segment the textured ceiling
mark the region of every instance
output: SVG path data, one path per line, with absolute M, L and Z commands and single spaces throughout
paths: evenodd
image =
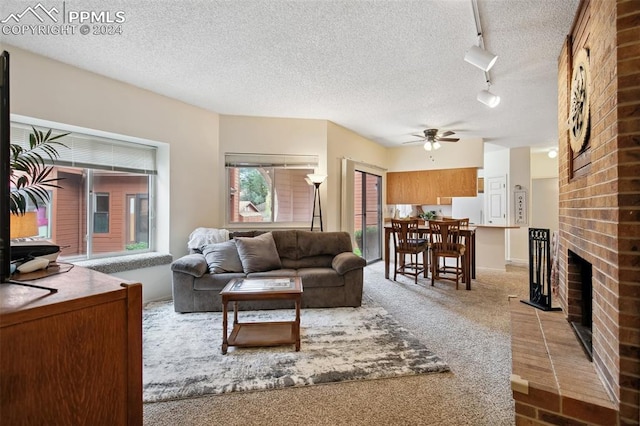
M 486 48 L 500 57 L 491 71 L 491 91 L 501 96 L 501 104 L 493 110 L 475 100 L 478 91 L 486 88 L 483 72 L 462 60 L 467 49 L 478 42 L 471 0 L 367 1 L 114 1 L 83 0 L 77 4 L 64 1 L 65 10 L 124 12 L 121 35 L 2 35 L 3 42 L 223 114 L 328 119 L 365 137 L 388 146 L 399 146 L 427 127 L 456 131 L 460 137 L 481 137 L 490 142 L 508 147 L 556 145 L 557 137 L 557 61 L 563 42 L 570 29 L 579 0 L 477 0 Z M 29 1 L 2 0 L 0 20 L 38 4 L 38 0 Z M 57 7 L 62 14 L 62 2 L 41 0 L 43 7 Z M 32 16 L 24 15 L 21 23 L 37 23 Z

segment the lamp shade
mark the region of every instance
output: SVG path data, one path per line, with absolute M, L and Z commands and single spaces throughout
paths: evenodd
M 312 183 L 313 184 L 320 184 L 324 182 L 324 181 L 327 177 L 326 175 L 316 174 L 308 174 L 307 176 L 308 182 Z
M 487 51 L 478 46 L 473 45 L 465 54 L 464 60 L 469 63 L 477 67 L 486 72 L 490 70 L 495 63 L 498 57 L 490 52 Z
M 37 212 L 27 212 L 23 215 L 10 214 L 10 239 L 38 236 L 39 232 L 37 222 Z
M 477 96 L 477 100 L 486 105 L 492 108 L 496 107 L 500 102 L 500 97 L 496 95 L 493 94 L 487 90 L 483 90 L 479 92 Z

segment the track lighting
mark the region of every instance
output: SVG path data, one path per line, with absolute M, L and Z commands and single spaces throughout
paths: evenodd
M 498 57 L 490 52 L 478 46 L 473 45 L 466 53 L 464 59 L 467 62 L 477 67 L 486 72 L 490 70 L 495 63 Z
M 485 80 L 488 86 L 486 90 L 480 91 L 477 95 L 477 100 L 492 108 L 496 107 L 500 102 L 500 97 L 490 92 L 491 79 L 488 71 L 493 67 L 498 57 L 485 49 L 483 38 L 482 31 L 478 9 L 477 0 L 471 0 L 476 28 L 476 33 L 478 37 L 478 45 L 473 45 L 466 53 L 464 57 L 465 61 L 479 68 L 484 72 Z
M 477 100 L 493 109 L 495 107 L 500 103 L 500 97 L 492 93 L 491 93 L 488 88 L 487 90 L 483 90 L 479 92 L 477 96 Z

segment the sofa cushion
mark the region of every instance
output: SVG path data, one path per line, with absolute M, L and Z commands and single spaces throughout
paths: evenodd
M 299 230 L 297 233 L 297 260 L 308 256 L 329 255 L 336 255 L 343 252 L 352 252 L 351 236 L 346 232 L 319 232 L 303 231 Z
M 210 273 L 243 272 L 243 267 L 237 249 L 235 240 L 230 240 L 224 242 L 204 245 L 201 250 L 207 262 Z
M 298 275 L 301 279 L 303 288 L 334 287 L 340 287 L 345 285 L 344 277 L 340 275 L 332 268 L 303 268 L 298 270 Z
M 210 274 L 206 274 L 201 277 L 194 280 L 193 287 L 194 291 L 215 291 L 216 295 L 234 278 L 243 278 L 247 275 L 241 272 L 239 273 L 228 273 Z M 211 296 L 204 295 L 199 297 L 209 297 Z M 195 298 L 199 296 L 194 295 Z
M 281 268 L 281 262 L 273 237 L 271 233 L 267 233 L 251 238 L 241 237 L 235 239 L 238 252 L 245 273 L 250 274 L 248 273 L 267 271 Z
M 247 275 L 248 278 L 266 278 L 289 277 L 293 277 L 297 276 L 297 271 L 294 269 L 288 269 L 278 269 L 269 271 L 257 272 L 252 273 Z
M 298 259 L 298 249 L 297 230 L 277 230 L 275 231 L 271 231 L 278 251 L 280 259 Z
M 328 255 L 320 255 L 316 256 L 304 257 L 298 260 L 296 260 L 285 258 L 281 258 L 282 266 L 284 268 L 296 269 L 305 268 L 331 268 L 334 256 Z

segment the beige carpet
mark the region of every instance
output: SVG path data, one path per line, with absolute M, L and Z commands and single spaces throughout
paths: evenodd
M 268 425 L 285 423 L 304 425 L 514 425 L 514 411 L 509 382 L 511 367 L 509 327 L 508 294 L 526 298 L 528 291 L 528 272 L 522 268 L 509 268 L 506 273 L 479 270 L 471 291 L 456 290 L 453 283 L 437 281 L 435 287 L 430 287 L 430 280 L 420 280 L 416 286 L 411 279 L 401 277 L 395 282 L 384 279 L 382 262 L 365 268 L 365 293 L 382 306 L 403 326 L 449 364 L 451 373 L 313 386 L 309 387 L 220 395 L 169 402 L 144 404 L 144 419 L 146 425 Z

